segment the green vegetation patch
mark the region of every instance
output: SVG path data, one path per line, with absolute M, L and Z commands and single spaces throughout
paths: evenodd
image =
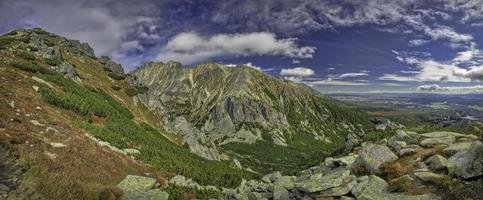
M 187 149 L 176 145 L 163 136 L 159 131 L 144 123 L 140 124 L 135 123 L 132 119 L 132 113 L 121 104 L 106 93 L 102 91 L 96 91 L 76 83 L 71 80 L 63 78 L 58 74 L 45 74 L 41 77 L 47 81 L 52 82 L 63 89 L 59 91 L 44 87 L 40 89 L 40 93 L 44 100 L 59 107 L 73 111 L 80 116 L 78 120 L 77 125 L 101 140 L 106 141 L 121 149 L 134 147 L 140 150 L 141 154 L 137 155 L 137 159 L 143 160 L 164 171 L 183 175 L 189 177 L 203 185 L 212 185 L 228 187 L 234 187 L 238 185 L 242 178 L 249 179 L 254 177 L 254 174 L 241 170 L 229 166 L 228 162 L 210 161 L 193 154 Z M 93 122 L 93 116 L 104 118 L 101 124 Z
M 29 60 L 35 60 L 35 57 L 32 53 L 28 52 L 22 52 L 18 54 L 18 56 L 24 59 Z
M 47 58 L 43 61 L 47 64 L 53 66 L 57 66 L 61 64 L 61 60 L 56 58 L 52 59 L 47 59 Z
M 0 37 L 0 49 L 5 49 L 7 45 L 11 44 L 14 40 L 15 42 L 15 38 L 11 37 Z
M 364 141 L 369 141 L 376 142 L 381 140 L 385 138 L 388 138 L 396 134 L 396 132 L 395 131 L 391 131 L 375 130 L 376 131 L 372 131 L 366 134 L 363 138 Z
M 220 193 L 218 191 L 209 189 L 198 189 L 187 187 L 180 186 L 172 184 L 168 184 L 163 190 L 169 193 L 169 200 L 190 199 L 217 199 L 220 197 Z
M 12 63 L 11 65 L 14 67 L 19 69 L 25 71 L 33 73 L 49 74 L 53 74 L 54 72 L 51 70 L 36 64 L 30 63 Z

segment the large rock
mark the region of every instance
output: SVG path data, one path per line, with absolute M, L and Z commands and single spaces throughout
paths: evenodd
M 55 67 L 56 71 L 63 75 L 63 76 L 72 80 L 76 82 L 80 82 L 81 80 L 76 71 L 74 67 L 69 63 L 65 61 L 62 61 L 60 65 Z
M 165 192 L 160 189 L 155 189 L 156 179 L 148 177 L 138 176 L 132 175 L 128 175 L 117 185 L 124 193 L 124 199 L 131 200 L 168 200 L 169 194 Z
M 395 135 L 389 138 L 388 142 L 394 141 L 398 141 L 405 142 L 407 144 L 418 144 L 418 140 L 415 138 L 409 135 L 403 130 L 397 130 Z
M 423 139 L 420 143 L 421 146 L 425 147 L 429 147 L 439 145 L 450 145 L 455 141 L 455 137 L 453 136 L 448 136 L 444 137 L 436 137 Z
M 191 179 L 189 179 L 181 175 L 176 175 L 170 179 L 168 183 L 170 184 L 174 184 L 179 186 L 195 188 L 200 188 L 201 186 L 196 182 Z
M 432 195 L 428 194 L 422 195 L 416 195 L 412 196 L 400 193 L 390 193 L 388 189 L 388 183 L 381 178 L 371 175 L 360 182 L 351 190 L 352 194 L 359 200 L 385 200 L 389 199 L 394 200 L 430 200 L 439 199 L 439 197 Z
M 443 154 L 446 156 L 451 156 L 455 154 L 460 151 L 465 151 L 469 149 L 472 144 L 477 144 L 482 143 L 478 141 L 474 141 L 472 142 L 465 142 L 457 143 L 453 144 L 448 147 L 444 149 L 443 150 Z
M 350 171 L 346 169 L 342 168 L 337 168 L 337 169 L 330 171 L 326 174 L 318 173 L 311 176 L 307 179 L 303 180 L 299 180 L 299 181 L 295 183 L 295 187 L 300 190 L 309 193 L 319 192 L 327 190 L 331 188 L 338 187 L 343 185 L 353 180 L 355 178 L 350 176 Z
M 423 181 L 438 184 L 442 183 L 442 182 L 445 177 L 444 175 L 438 174 L 431 172 L 415 172 L 414 175 Z
M 465 179 L 469 178 L 476 177 L 483 175 L 483 144 L 474 144 L 470 146 L 467 150 L 459 152 L 454 155 L 448 159 L 448 163 L 447 166 L 449 173 Z
M 283 186 L 275 184 L 273 187 L 273 200 L 289 200 L 289 193 Z
M 428 158 L 424 161 L 425 163 L 430 169 L 435 170 L 441 170 L 446 169 L 447 161 L 448 160 L 444 157 L 440 155 L 434 155 Z
M 372 174 L 376 174 L 380 173 L 379 167 L 385 162 L 389 162 L 397 160 L 399 158 L 386 146 L 382 145 L 378 145 L 371 143 L 364 143 L 361 150 L 360 150 L 358 158 L 355 161 L 352 166 L 352 169 L 357 173 L 362 174 L 367 173 Z

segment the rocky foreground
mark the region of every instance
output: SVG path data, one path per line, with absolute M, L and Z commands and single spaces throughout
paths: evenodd
M 477 136 L 449 132 L 435 132 L 420 134 L 413 132 L 398 131 L 397 135 L 382 140 L 376 143 L 364 143 L 352 153 L 344 156 L 335 158 L 329 157 L 317 166 L 299 172 L 297 176 L 285 176 L 278 172 L 265 175 L 261 180 L 255 180 L 243 181 L 236 189 L 218 188 L 207 186 L 201 186 L 193 181 L 177 175 L 170 180 L 169 184 L 205 189 L 219 190 L 221 194 L 220 199 L 272 199 L 277 200 L 300 199 L 362 199 L 367 200 L 390 199 L 483 199 L 481 179 L 483 172 L 483 145 Z M 119 186 L 130 196 L 152 196 L 146 199 L 168 199 L 168 193 L 162 192 L 163 186 L 155 189 L 155 181 L 145 177 L 128 176 Z M 461 196 L 454 196 L 461 187 L 465 188 Z

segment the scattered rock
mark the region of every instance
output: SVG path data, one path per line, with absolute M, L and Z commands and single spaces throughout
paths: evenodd
M 124 193 L 124 198 L 130 200 L 144 199 L 151 200 L 168 200 L 169 194 L 165 192 L 160 189 L 154 189 L 156 183 L 156 179 L 149 177 L 138 176 L 132 175 L 128 175 L 117 185 Z
M 407 146 L 406 142 L 402 141 L 388 141 L 388 145 L 392 150 L 393 148 L 394 152 L 399 152 L 399 151 Z
M 362 148 L 359 153 L 358 157 L 353 164 L 352 169 L 357 173 L 361 174 L 368 173 L 375 174 L 380 173 L 379 167 L 383 163 L 397 160 L 398 158 L 387 146 L 372 144 L 374 143 L 362 143 Z
M 444 178 L 446 176 L 438 174 L 431 172 L 417 172 L 413 174 L 423 181 L 427 182 L 431 182 L 436 184 L 440 184 Z
M 415 135 L 417 135 L 417 133 L 410 132 L 406 132 L 403 130 L 397 130 L 395 135 L 391 137 L 390 137 L 388 141 L 401 141 L 406 143 L 407 144 L 418 144 L 418 140 L 415 138 L 407 134 L 410 133 L 414 136 Z
M 50 83 L 38 77 L 34 76 L 30 77 L 33 78 L 31 79 L 37 82 L 45 85 L 49 87 L 50 88 L 55 88 Z
M 338 187 L 350 181 L 351 181 L 350 175 L 350 171 L 343 168 L 339 168 L 329 172 L 325 175 L 321 173 L 318 173 L 313 175 L 307 179 L 299 181 L 295 183 L 295 187 L 300 190 L 305 192 L 312 193 L 327 190 L 331 188 Z
M 448 160 L 444 157 L 440 155 L 433 155 L 424 161 L 429 167 L 430 169 L 435 170 L 441 170 L 446 169 L 447 161 Z
M 411 155 L 415 153 L 417 153 L 415 152 L 417 151 L 412 148 L 405 148 L 400 150 L 399 149 L 399 154 L 402 158 L 402 156 Z
M 30 124 L 31 123 L 36 126 L 44 127 L 45 126 L 36 120 L 30 120 Z
M 477 177 L 483 175 L 483 144 L 473 144 L 466 150 L 458 152 L 448 159 L 447 167 L 450 174 L 466 179 L 468 178 Z
M 55 148 L 62 148 L 68 146 L 62 143 L 50 143 L 51 146 Z
M 180 186 L 195 188 L 200 188 L 201 186 L 196 182 L 191 179 L 189 179 L 181 175 L 176 175 L 169 180 L 169 184 L 174 184 Z
M 418 195 L 414 195 L 412 196 L 400 193 L 390 193 L 388 187 L 388 183 L 383 180 L 383 179 L 373 175 L 370 175 L 367 179 L 355 186 L 353 190 L 351 191 L 354 196 L 359 200 L 382 200 L 389 199 L 396 200 L 394 199 L 401 200 L 430 200 L 439 199 L 439 197 L 430 194 Z
M 138 150 L 136 149 L 132 149 L 129 148 L 121 150 L 127 155 L 136 155 L 142 153 Z
M 125 190 L 129 190 L 146 191 L 154 188 L 155 185 L 157 181 L 154 178 L 141 176 L 132 175 L 128 175 L 117 185 L 120 189 Z
M 55 159 L 57 156 L 57 154 L 48 152 L 49 151 L 45 151 L 44 154 L 45 155 L 49 158 L 51 159 Z
M 7 104 L 13 109 L 15 109 L 15 103 L 16 102 L 12 101 L 11 102 Z

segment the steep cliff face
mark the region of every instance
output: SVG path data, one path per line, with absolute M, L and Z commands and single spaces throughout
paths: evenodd
M 193 152 L 206 158 L 217 160 L 228 158 L 228 154 L 238 152 L 228 151 L 228 147 L 234 144 L 257 144 L 265 142 L 281 147 L 293 148 L 294 142 L 302 139 L 316 140 L 319 145 L 338 143 L 335 147 L 340 147 L 349 133 L 360 133 L 363 126 L 366 122 L 358 113 L 339 108 L 333 104 L 331 99 L 324 96 L 307 86 L 269 76 L 258 70 L 245 66 L 229 67 L 214 63 L 204 63 L 191 68 L 185 68 L 178 63 L 170 62 L 165 64 L 152 62 L 144 65 L 130 74 L 128 80 L 136 86 L 149 88 L 148 92 L 137 97 L 143 103 L 158 115 L 160 122 L 181 136 Z

